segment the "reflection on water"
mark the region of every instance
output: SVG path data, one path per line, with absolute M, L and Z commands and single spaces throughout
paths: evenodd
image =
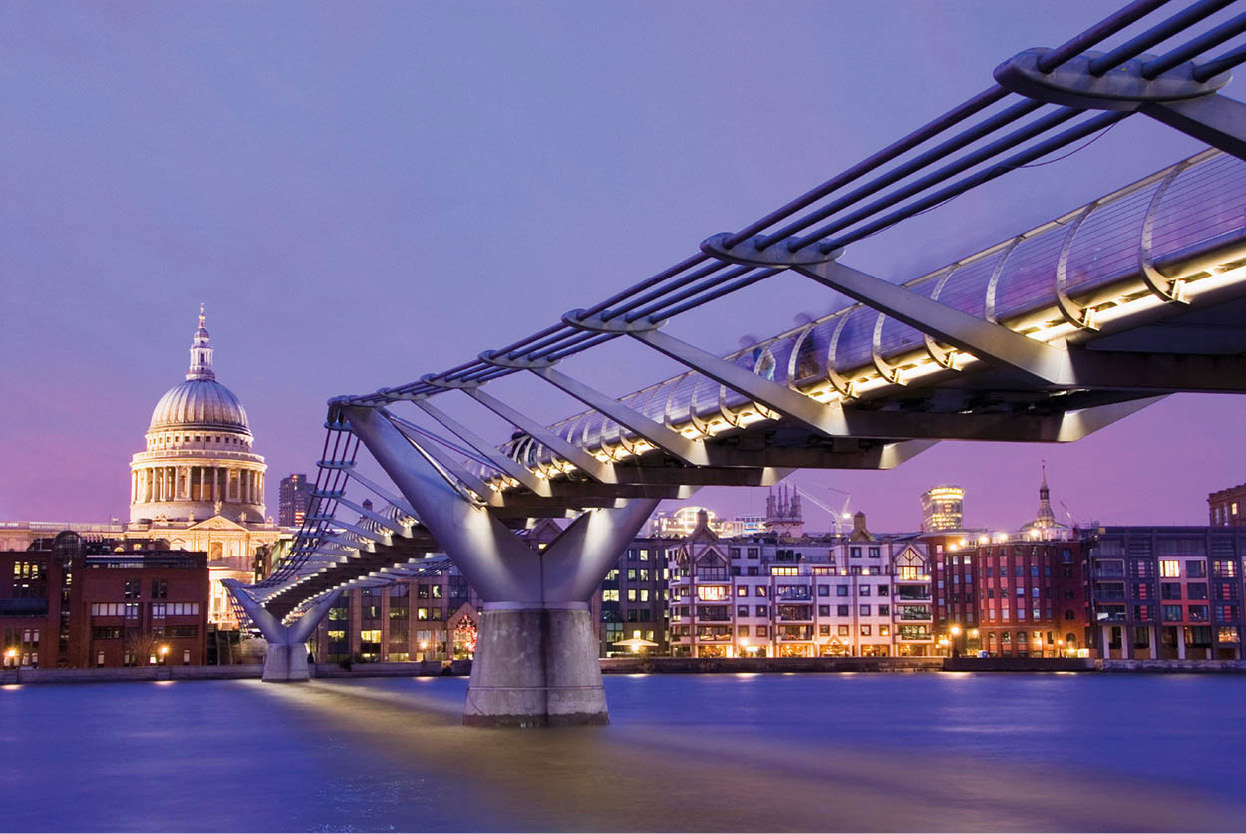
M 1235 793 L 1246 728 L 1237 716 L 1246 678 L 1227 676 L 861 674 L 857 675 L 668 675 L 607 677 L 612 723 L 607 727 L 531 731 L 466 729 L 458 724 L 466 683 L 462 678 L 335 681 L 283 686 L 237 681 L 10 687 L 0 690 L 0 830 L 896 830 L 1221 830 L 1246 828 L 1246 810 Z

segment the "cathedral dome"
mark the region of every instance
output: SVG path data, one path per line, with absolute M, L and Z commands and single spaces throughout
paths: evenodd
M 191 348 L 191 362 L 185 381 L 166 392 L 158 402 L 153 412 L 149 430 L 188 428 L 233 430 L 250 434 L 246 413 L 238 398 L 225 386 L 216 381 L 212 365 L 212 350 L 201 304 L 198 327 Z
M 185 427 L 191 428 L 220 429 L 249 432 L 249 427 L 246 412 L 239 400 L 227 387 L 213 379 L 196 378 L 186 380 L 166 392 L 158 402 L 153 412 L 150 425 L 151 430 Z

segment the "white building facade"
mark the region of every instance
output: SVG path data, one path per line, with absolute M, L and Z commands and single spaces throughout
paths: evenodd
M 868 539 L 760 537 L 724 540 L 702 525 L 670 553 L 670 619 L 672 655 L 706 657 L 806 657 L 829 656 L 880 657 L 926 656 L 935 653 L 929 562 L 923 544 L 911 539 L 879 540 Z

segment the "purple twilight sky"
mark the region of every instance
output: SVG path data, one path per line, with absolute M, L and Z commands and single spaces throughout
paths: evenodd
M 4 403 L 0 520 L 100 521 L 127 514 L 128 457 L 139 448 L 156 399 L 184 376 L 198 303 L 206 302 L 219 379 L 241 397 L 270 470 L 269 511 L 280 475 L 315 470 L 327 397 L 407 382 L 527 334 L 687 256 L 709 234 L 739 227 L 989 85 L 994 65 L 1029 46 L 1054 46 L 1109 13 L 1117 2 L 871 2 L 709 3 L 74 3 L 5 5 L 0 24 L 0 273 L 5 315 L 0 355 Z M 847 491 L 877 530 L 915 529 L 922 489 L 946 481 L 966 487 L 968 523 L 1008 529 L 1034 516 L 1040 460 L 1046 458 L 1054 495 L 1076 519 L 1118 523 L 1205 523 L 1207 492 L 1246 480 L 1238 399 L 1179 395 L 1069 447 L 943 443 L 891 473 L 799 472 L 792 480 L 837 507 Z M 1017 233 L 1201 149 L 1195 142 L 1137 116 L 1063 162 L 1019 172 L 848 250 L 846 264 L 904 280 Z M 795 314 L 824 314 L 844 302 L 810 283 L 785 275 L 673 323 L 672 331 L 718 352 L 791 326 Z M 673 366 L 633 346 L 569 360 L 569 369 L 620 395 L 673 372 Z M 537 382 L 504 381 L 499 387 L 549 421 L 577 408 Z M 762 491 L 714 489 L 695 498 L 728 515 L 761 509 Z

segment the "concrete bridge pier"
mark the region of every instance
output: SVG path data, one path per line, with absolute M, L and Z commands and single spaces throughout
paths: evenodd
M 341 594 L 340 589 L 334 591 L 318 602 L 293 624 L 286 626 L 240 588 L 238 580 L 226 579 L 221 582 L 240 604 L 261 632 L 267 643 L 267 649 L 262 677 L 263 682 L 292 682 L 310 680 L 310 670 L 306 643 L 311 634 Z
M 582 513 L 545 549 L 534 548 L 494 517 L 484 505 L 472 501 L 434 465 L 416 441 L 404 435 L 380 409 L 352 406 L 342 409 L 352 429 L 412 505 L 420 519 L 484 601 L 464 714 L 464 724 L 479 726 L 534 726 L 608 723 L 608 713 L 598 661 L 598 632 L 589 610 L 588 599 L 657 506 L 657 499 L 630 500 L 615 508 L 590 509 Z

